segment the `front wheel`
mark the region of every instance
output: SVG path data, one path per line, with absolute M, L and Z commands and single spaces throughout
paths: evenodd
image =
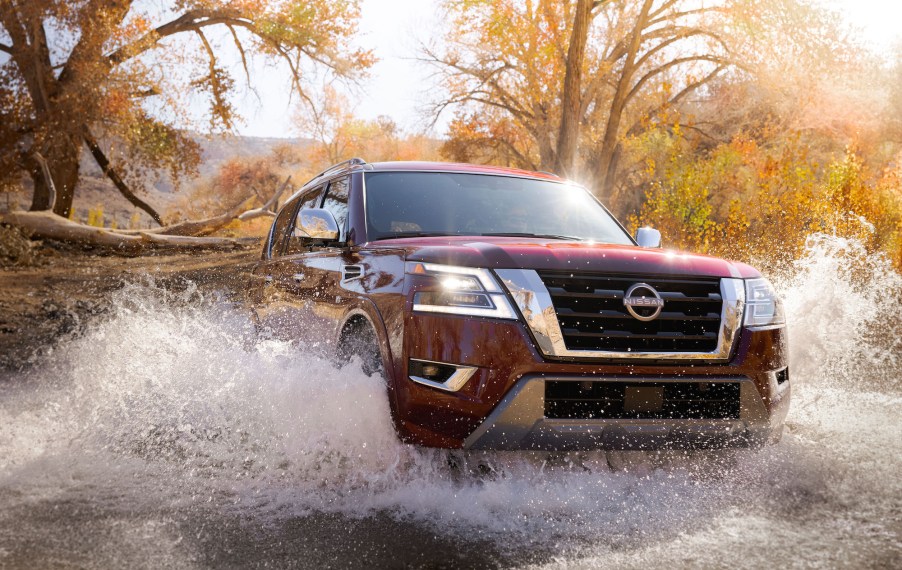
M 358 321 L 348 325 L 342 334 L 338 352 L 339 363 L 343 365 L 348 362 L 355 356 L 360 358 L 363 371 L 368 375 L 378 374 L 382 375 L 384 371 L 378 340 L 375 332 L 368 323 Z

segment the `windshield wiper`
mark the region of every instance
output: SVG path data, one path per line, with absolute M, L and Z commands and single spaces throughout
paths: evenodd
M 434 237 L 457 236 L 462 234 L 442 232 L 407 231 L 403 232 L 395 232 L 389 235 L 381 236 L 372 240 L 373 241 L 412 237 Z
M 546 239 L 555 239 L 575 241 L 584 241 L 585 238 L 572 236 L 549 234 L 541 234 L 525 232 L 495 232 L 491 233 L 482 233 L 481 236 L 508 237 L 522 237 Z

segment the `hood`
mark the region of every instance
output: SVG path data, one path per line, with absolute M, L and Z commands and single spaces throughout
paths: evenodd
M 508 268 L 546 270 L 564 270 L 608 273 L 721 277 L 746 278 L 760 277 L 760 273 L 751 266 L 714 257 L 660 249 L 648 249 L 631 245 L 619 245 L 519 237 L 446 236 L 442 237 L 422 237 L 386 240 L 369 243 L 368 247 L 376 249 L 386 248 L 406 250 L 406 260 L 432 263 L 498 269 Z

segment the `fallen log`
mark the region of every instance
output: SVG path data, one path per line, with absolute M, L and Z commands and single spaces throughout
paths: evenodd
M 235 238 L 203 237 L 162 234 L 150 231 L 120 231 L 95 227 L 77 223 L 48 211 L 15 211 L 0 215 L 0 222 L 16 226 L 23 229 L 33 237 L 112 248 L 124 251 L 135 251 L 160 248 L 183 249 L 235 248 L 244 246 L 247 241 Z
M 228 211 L 220 215 L 200 220 L 190 220 L 151 230 L 145 230 L 139 233 L 150 233 L 159 235 L 180 236 L 206 236 L 220 229 L 239 217 L 243 210 L 244 205 L 250 198 L 246 198 Z

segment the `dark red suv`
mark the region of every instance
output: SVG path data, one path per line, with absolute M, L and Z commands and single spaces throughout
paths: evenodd
M 779 439 L 790 400 L 783 307 L 769 282 L 749 265 L 659 248 L 660 233 L 644 227 L 634 239 L 587 190 L 553 175 L 494 167 L 437 163 L 370 163 L 354 158 L 322 172 L 288 200 L 275 219 L 260 262 L 255 269 L 252 295 L 260 325 L 275 335 L 346 358 L 357 354 L 368 371 L 384 373 L 395 425 L 402 440 L 428 446 L 475 449 L 647 449 L 759 445 Z

